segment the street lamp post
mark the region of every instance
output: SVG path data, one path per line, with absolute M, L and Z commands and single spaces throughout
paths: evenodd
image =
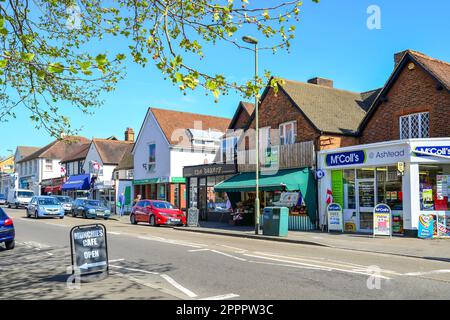
M 256 123 L 255 144 L 256 170 L 255 168 L 256 182 L 256 187 L 255 210 L 255 234 L 259 235 L 260 223 L 260 210 L 259 187 L 259 106 L 258 91 L 255 94 L 255 121 Z M 258 66 L 258 39 L 248 36 L 243 36 L 242 40 L 247 43 L 255 45 L 254 53 L 255 51 L 255 76 L 254 74 L 255 87 L 257 86 Z

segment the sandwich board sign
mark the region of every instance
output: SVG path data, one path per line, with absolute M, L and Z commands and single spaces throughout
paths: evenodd
M 195 208 L 190 208 L 188 209 L 187 222 L 187 226 L 190 227 L 196 227 L 198 226 L 199 216 L 199 209 Z
M 373 213 L 373 235 L 374 237 L 378 235 L 383 236 L 387 236 L 392 237 L 392 215 L 390 207 L 387 205 L 382 203 L 375 206 Z
M 109 271 L 106 229 L 104 225 L 100 224 L 91 224 L 89 225 L 75 226 L 70 231 L 72 266 L 73 273 L 77 270 L 81 276 L 107 272 Z
M 328 231 L 339 231 L 343 232 L 344 231 L 342 207 L 337 203 L 330 203 L 327 207 L 328 227 Z

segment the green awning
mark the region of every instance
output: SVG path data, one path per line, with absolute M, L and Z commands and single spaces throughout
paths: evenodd
M 266 175 L 260 173 L 259 180 L 259 187 L 261 191 L 270 191 L 281 190 L 283 185 L 285 186 L 287 191 L 300 191 L 308 209 L 309 216 L 314 224 L 316 217 L 316 192 L 314 176 L 309 168 L 302 168 L 300 169 L 293 169 L 279 170 L 276 174 Z M 255 172 L 250 172 L 246 173 L 241 173 L 230 178 L 214 186 L 215 192 L 243 192 L 254 191 L 256 188 L 256 177 Z

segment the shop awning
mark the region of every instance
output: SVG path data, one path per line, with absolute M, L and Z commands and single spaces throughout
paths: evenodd
M 276 174 L 266 175 L 260 173 L 259 180 L 259 187 L 261 191 L 270 191 L 281 190 L 284 185 L 287 191 L 300 191 L 304 199 L 308 210 L 308 214 L 314 224 L 316 217 L 316 189 L 314 176 L 309 168 L 302 168 L 300 169 L 293 169 L 279 170 Z M 255 172 L 250 172 L 246 173 L 241 173 L 230 178 L 214 186 L 215 192 L 244 192 L 255 191 L 256 187 L 256 177 Z
M 90 188 L 90 176 L 91 175 L 88 174 L 84 175 L 80 175 L 70 176 L 63 186 L 62 185 L 62 190 L 89 190 Z

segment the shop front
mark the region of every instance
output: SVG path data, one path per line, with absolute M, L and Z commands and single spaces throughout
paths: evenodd
M 140 194 L 142 199 L 147 199 L 168 201 L 174 206 L 178 208 L 184 209 L 186 206 L 186 193 L 185 178 L 181 177 L 161 177 L 159 178 L 155 178 L 136 180 L 133 181 L 134 191 L 134 199 Z
M 91 179 L 90 174 L 85 174 L 81 175 L 74 175 L 69 177 L 66 182 L 62 185 L 61 189 L 63 194 L 70 197 L 74 199 L 82 197 L 88 197 L 90 188 Z
M 109 181 L 105 180 L 107 181 L 99 181 L 94 184 L 92 199 L 99 200 L 103 203 L 112 211 L 114 211 L 116 206 L 115 203 L 115 186 L 113 181 Z
M 232 198 L 236 202 L 238 201 L 236 193 L 231 193 L 227 195 L 225 192 L 216 192 L 215 186 L 236 174 L 238 167 L 234 164 L 213 164 L 193 166 L 187 166 L 183 168 L 183 175 L 186 180 L 186 186 L 188 202 L 188 208 L 194 208 L 199 209 L 199 220 L 208 221 L 215 221 L 226 222 L 229 218 L 229 207 L 227 209 L 228 197 Z
M 443 152 L 437 150 L 450 149 L 450 138 L 441 139 L 414 139 L 361 145 L 319 152 L 319 168 L 325 172 L 324 177 L 319 180 L 319 208 L 321 225 L 326 225 L 326 205 L 332 201 L 343 206 L 344 231 L 369 233 L 373 232 L 373 211 L 375 206 L 380 203 L 388 204 L 392 211 L 393 233 L 416 236 L 420 214 L 430 212 L 444 221 L 450 216 L 448 201 L 448 184 L 450 172 L 450 155 L 436 154 Z M 435 154 L 431 152 L 422 152 L 422 150 L 434 150 Z
M 310 230 L 314 228 L 316 217 L 316 189 L 314 177 L 310 168 L 303 168 L 301 169 L 290 169 L 280 170 L 272 174 L 261 174 L 259 177 L 260 202 L 261 210 L 265 207 L 274 206 L 286 206 L 290 209 L 289 224 L 289 230 Z M 256 196 L 256 174 L 253 172 L 247 172 L 238 174 L 220 183 L 215 185 L 215 192 L 225 192 L 229 196 L 232 206 L 232 210 L 230 223 L 235 224 L 254 225 L 255 219 L 255 215 L 254 204 Z
M 41 195 L 61 195 L 62 193 L 62 186 L 64 183 L 65 178 L 63 177 L 57 177 L 59 178 L 54 178 L 42 180 L 40 184 L 41 191 Z

